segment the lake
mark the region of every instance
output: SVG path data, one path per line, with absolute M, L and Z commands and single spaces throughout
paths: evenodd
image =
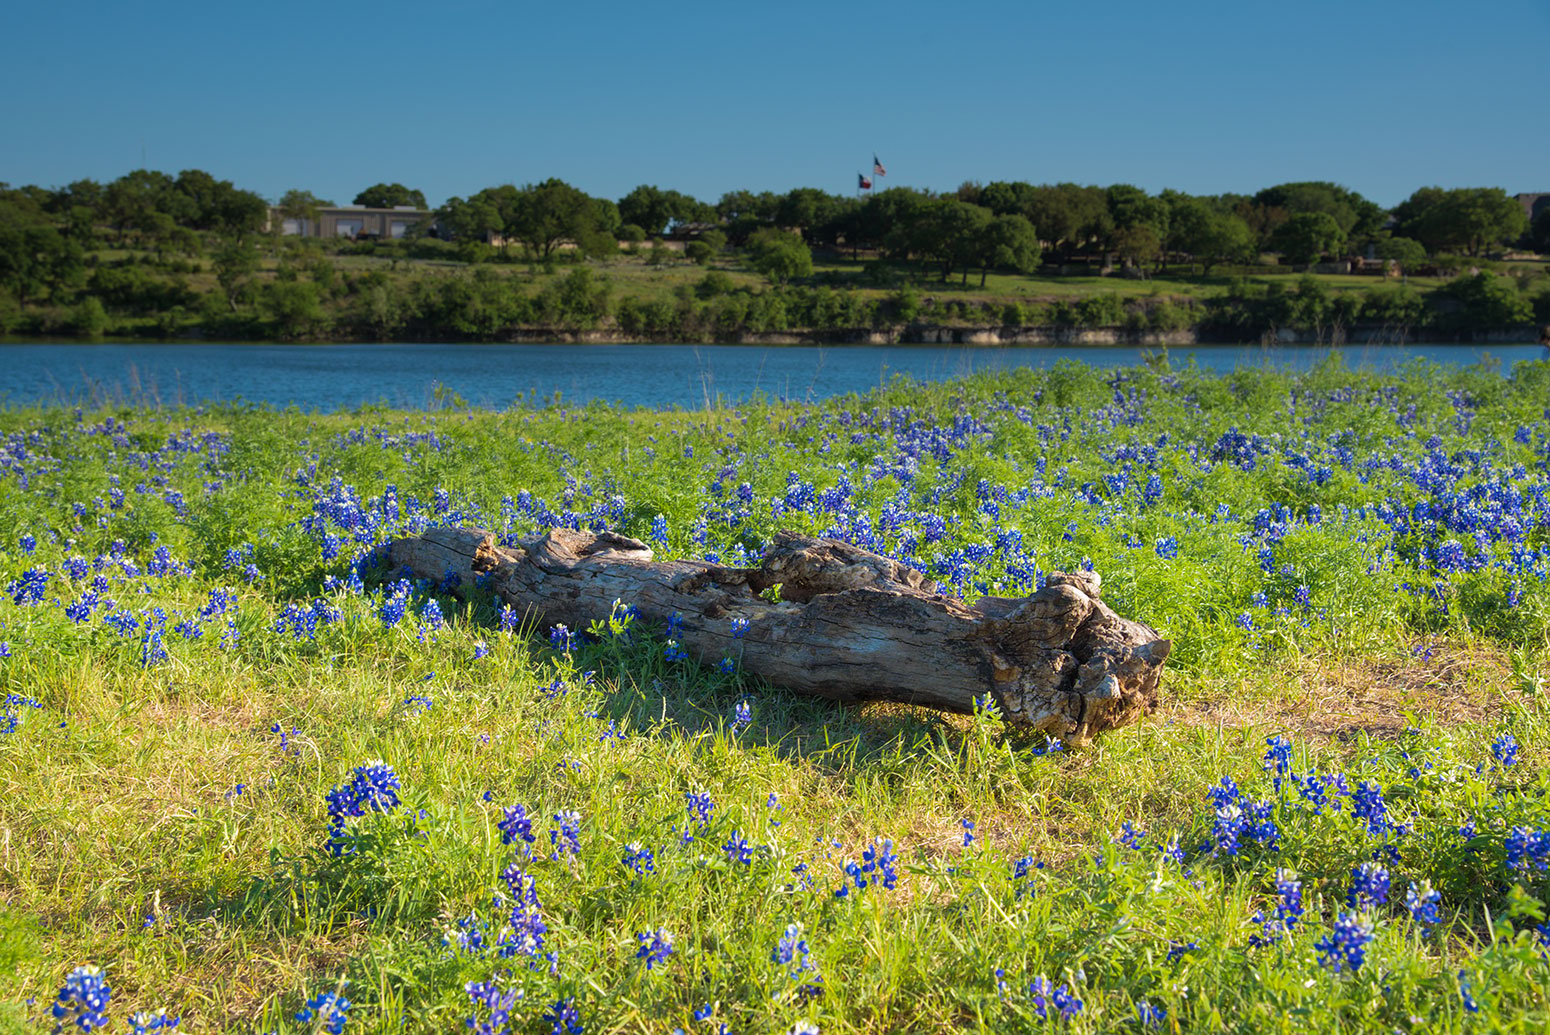
M 1133 347 L 793 346 L 389 344 L 384 345 L 143 344 L 0 344 L 0 405 L 127 403 L 136 405 L 244 401 L 328 412 L 376 402 L 409 409 L 434 405 L 440 388 L 480 407 L 503 408 L 520 399 L 539 403 L 559 397 L 573 405 L 600 399 L 629 406 L 703 408 L 709 403 L 737 404 L 759 391 L 771 398 L 807 401 L 871 389 L 901 374 L 924 381 L 1021 366 L 1041 368 L 1069 359 L 1105 368 L 1140 364 L 1144 349 Z M 1349 346 L 1336 349 L 1350 367 L 1391 370 L 1416 358 L 1452 365 L 1470 365 L 1489 352 L 1507 373 L 1516 361 L 1546 358 L 1544 347 L 1528 343 L 1484 346 L 1464 345 Z M 1185 346 L 1169 351 L 1175 368 L 1193 361 L 1202 368 L 1222 372 L 1241 367 L 1307 369 L 1331 355 L 1330 346 Z

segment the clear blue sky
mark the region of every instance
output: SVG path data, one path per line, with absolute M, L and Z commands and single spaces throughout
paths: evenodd
M 5 59 L 0 68 L 0 181 L 58 186 L 81 177 L 109 180 L 143 164 L 172 172 L 196 166 L 272 198 L 295 186 L 342 203 L 378 180 L 422 188 L 432 204 L 491 185 L 556 177 L 613 199 L 644 182 L 714 200 L 731 188 L 851 190 L 875 150 L 889 170 L 883 183 L 947 190 L 968 179 L 1139 185 L 1200 193 L 1247 192 L 1287 180 L 1331 179 L 1389 206 L 1424 184 L 1550 191 L 1550 125 L 1543 74 L 1550 0 L 1502 0 L 1487 4 L 1346 0 L 1340 3 L 1163 2 L 791 3 L 299 3 L 17 2 L 5 19 Z

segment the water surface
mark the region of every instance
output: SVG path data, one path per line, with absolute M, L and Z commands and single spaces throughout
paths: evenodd
M 328 411 L 379 403 L 417 409 L 454 393 L 475 406 L 502 408 L 518 400 L 545 402 L 558 396 L 571 405 L 600 400 L 631 406 L 696 408 L 742 402 L 757 392 L 771 398 L 807 401 L 871 389 L 901 374 L 925 381 L 1021 366 L 1043 368 L 1068 359 L 1104 368 L 1139 364 L 1144 350 L 1136 347 L 799 346 L 367 344 L 319 345 L 140 343 L 132 344 L 0 344 L 0 405 L 129 403 L 141 405 L 244 401 Z M 1501 360 L 1504 373 L 1518 360 L 1546 358 L 1541 345 L 1348 346 L 1335 349 L 1350 367 L 1391 370 L 1417 357 L 1450 365 L 1473 365 L 1486 353 Z M 1331 347 L 1230 345 L 1175 348 L 1169 354 L 1175 367 L 1193 361 L 1203 368 L 1224 373 L 1240 367 L 1307 369 L 1329 357 Z

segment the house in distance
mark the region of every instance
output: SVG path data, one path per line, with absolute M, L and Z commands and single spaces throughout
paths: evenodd
M 434 218 L 431 211 L 410 206 L 398 206 L 390 208 L 376 208 L 361 206 L 318 207 L 316 219 L 285 216 L 276 206 L 269 209 L 269 228 L 278 226 L 280 235 L 366 240 L 375 239 L 401 239 L 415 224 Z

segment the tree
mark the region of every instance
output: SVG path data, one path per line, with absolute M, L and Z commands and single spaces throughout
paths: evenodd
M 674 223 L 708 221 L 715 218 L 715 208 L 675 190 L 663 190 L 653 185 L 639 185 L 618 202 L 618 214 L 622 223 L 640 226 L 651 236 L 660 236 Z
M 1258 210 L 1257 218 L 1249 220 L 1267 242 L 1280 226 L 1296 215 L 1320 213 L 1329 215 L 1341 230 L 1343 240 L 1368 237 L 1380 231 L 1387 216 L 1383 209 L 1358 193 L 1324 180 L 1282 184 L 1262 190 L 1252 197 L 1251 207 Z
M 418 209 L 428 208 L 425 195 L 417 189 L 411 189 L 399 183 L 380 183 L 364 189 L 354 199 L 353 204 L 373 208 L 390 208 L 402 206 L 412 206 Z
M 810 250 L 800 238 L 790 233 L 772 228 L 767 228 L 755 232 L 749 239 L 747 246 L 749 265 L 775 283 L 784 284 L 793 279 L 812 275 L 812 260 Z
M 238 299 L 247 283 L 247 279 L 258 267 L 258 252 L 248 237 L 235 237 L 226 241 L 212 256 L 212 262 L 218 283 L 224 292 L 231 311 L 236 312 Z
M 1256 250 L 1256 238 L 1244 220 L 1236 215 L 1218 210 L 1204 199 L 1164 192 L 1170 203 L 1169 240 L 1170 249 L 1188 253 L 1202 264 L 1207 275 L 1213 266 L 1223 262 L 1251 260 Z
M 1426 250 L 1419 242 L 1409 238 L 1396 236 L 1384 238 L 1374 243 L 1374 254 L 1376 258 L 1396 261 L 1404 268 L 1409 268 L 1423 264 L 1426 258 Z
M 1004 214 L 994 217 L 984 238 L 985 245 L 981 254 L 981 287 L 985 287 L 987 267 L 1008 268 L 1020 273 L 1028 273 L 1037 267 L 1042 253 L 1034 226 L 1021 214 Z
M 297 189 L 288 190 L 281 198 L 277 207 L 281 216 L 286 219 L 305 220 L 316 223 L 321 207 L 333 207 L 333 202 L 318 198 L 309 191 Z
M 1346 234 L 1333 216 L 1326 211 L 1295 213 L 1277 228 L 1270 238 L 1271 245 L 1293 264 L 1305 265 L 1317 262 L 1321 256 L 1338 252 L 1345 244 Z
M 526 186 L 515 193 L 514 208 L 506 218 L 504 232 L 525 244 L 535 254 L 546 261 L 563 244 L 573 244 L 585 254 L 604 254 L 617 248 L 617 239 L 601 225 L 603 216 L 594 198 L 561 180 L 552 178 L 539 184 Z
M 0 285 L 8 289 L 21 302 L 75 288 L 85 281 L 84 255 L 78 242 L 58 232 L 47 216 L 36 203 L 14 192 L 0 191 Z
M 1533 307 L 1529 300 L 1523 297 L 1512 279 L 1486 272 L 1471 276 L 1457 278 L 1440 291 L 1459 301 L 1461 308 L 1460 316 L 1464 322 L 1475 327 L 1501 328 L 1528 322 L 1533 317 Z
M 1516 241 L 1528 228 L 1527 216 L 1520 204 L 1499 188 L 1468 188 L 1449 190 L 1436 187 L 1420 188 L 1393 210 L 1398 223 L 1397 234 L 1418 240 L 1432 253 L 1464 249 L 1472 256 L 1477 256 L 1488 247 Z

